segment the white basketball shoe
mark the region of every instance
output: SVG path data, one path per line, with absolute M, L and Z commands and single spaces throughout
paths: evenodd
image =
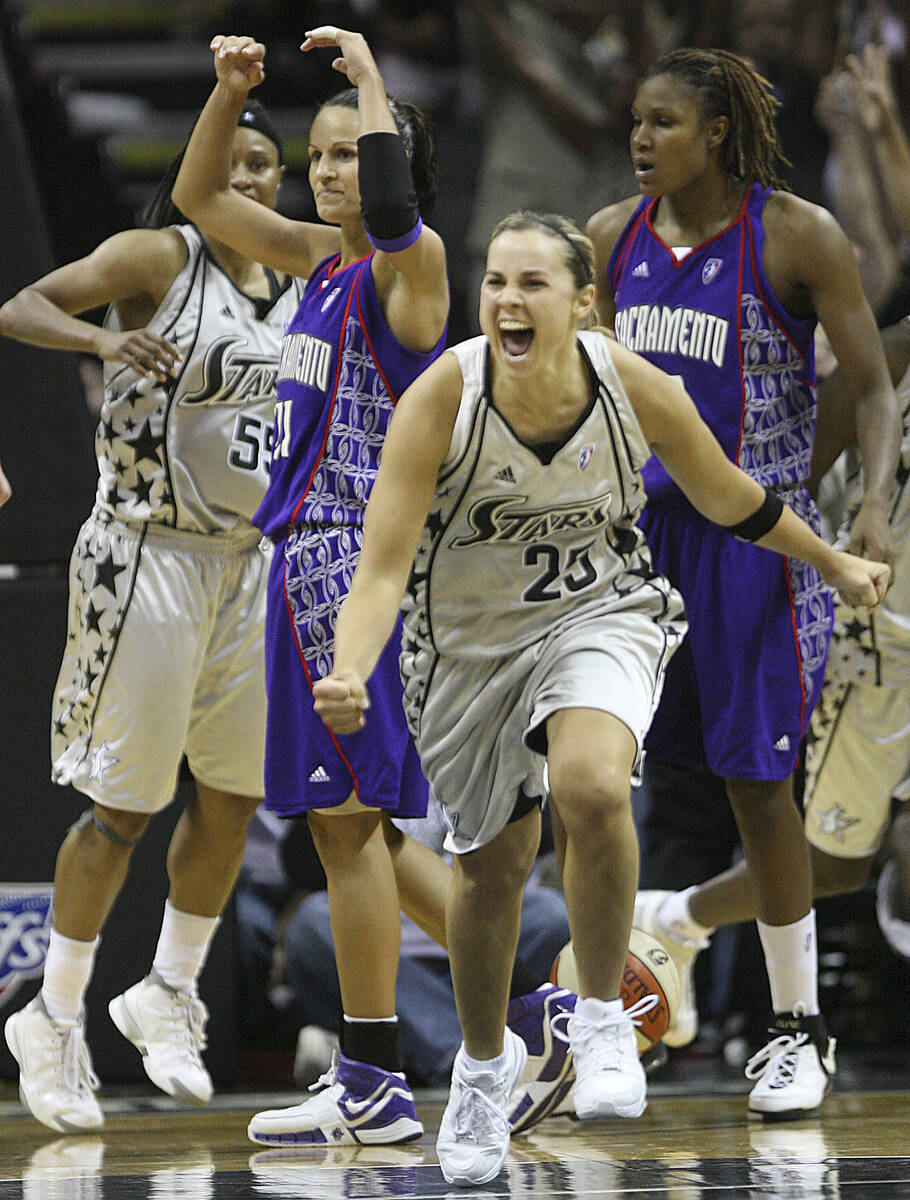
M 828 1036 L 823 1017 L 819 1015 L 807 1016 L 798 1005 L 793 1014 L 775 1014 L 769 1043 L 750 1058 L 745 1069 L 746 1077 L 756 1081 L 748 1100 L 749 1114 L 765 1120 L 800 1119 L 818 1111 L 836 1070 L 834 1053 L 837 1042 Z
M 168 986 L 153 969 L 148 976 L 111 1001 L 109 1007 L 111 1018 L 119 1030 L 141 1053 L 144 1068 L 150 1080 L 165 1093 L 197 1106 L 207 1104 L 213 1095 L 213 1084 L 200 1055 L 206 1044 L 205 1027 L 208 1016 L 206 1007 L 195 992 L 178 991 Z
M 673 959 L 680 979 L 680 1000 L 678 1009 L 661 1041 L 671 1048 L 683 1047 L 694 1041 L 698 1031 L 698 1016 L 693 974 L 693 970 L 698 953 L 710 944 L 708 939 L 690 939 L 681 936 L 662 924 L 659 914 L 664 902 L 675 893 L 669 890 L 642 890 L 637 893 L 634 908 L 633 925 L 659 940 Z
M 10 1050 L 20 1067 L 19 1093 L 22 1102 L 38 1120 L 53 1130 L 64 1133 L 81 1133 L 101 1128 L 104 1119 L 94 1091 L 101 1085 L 93 1070 L 89 1050 L 85 1040 L 83 1021 L 55 1021 L 48 1015 L 40 991 L 29 1004 L 11 1015 L 5 1023 L 5 1037 Z
M 647 1088 L 645 1072 L 638 1055 L 635 1020 L 659 1002 L 652 994 L 626 1009 L 592 998 L 577 1001 L 574 1012 L 554 1019 L 554 1032 L 558 1033 L 556 1022 L 564 1018 L 575 1065 L 574 1103 L 576 1115 L 582 1120 L 612 1117 L 636 1118 L 644 1112 L 647 1102 Z
M 441 1120 L 436 1146 L 440 1167 L 447 1183 L 459 1186 L 473 1186 L 489 1182 L 501 1172 L 508 1150 L 511 1131 L 507 1111 L 509 1098 L 522 1074 L 527 1060 L 527 1048 L 521 1039 L 506 1026 L 504 1033 L 505 1063 L 500 1073 L 467 1071 L 462 1045 L 454 1060 L 449 1098 Z

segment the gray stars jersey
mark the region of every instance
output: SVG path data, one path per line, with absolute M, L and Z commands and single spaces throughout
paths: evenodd
M 580 623 L 620 597 L 638 591 L 653 575 L 648 550 L 635 522 L 645 500 L 639 470 L 651 454 L 611 357 L 607 336 L 585 331 L 578 336 L 591 372 L 593 401 L 575 429 L 557 448 L 531 447 L 520 440 L 490 401 L 487 339 L 478 337 L 453 348 L 463 372 L 463 392 L 447 457 L 441 467 L 436 493 L 419 545 L 404 604 L 406 652 L 419 648 L 432 654 L 479 660 L 512 653 L 539 640 L 556 625 Z
M 277 370 L 283 333 L 299 305 L 303 283 L 291 278 L 272 300 L 255 299 L 241 292 L 210 256 L 197 229 L 188 225 L 177 227 L 189 248 L 189 258 L 146 328 L 175 343 L 184 355 L 179 377 L 165 382 L 146 379 L 121 363 L 104 363 L 104 399 L 95 442 L 100 475 L 95 508 L 127 523 L 148 522 L 194 532 L 250 535 L 250 521 L 267 487 Z M 105 320 L 108 328 L 119 328 L 113 307 Z

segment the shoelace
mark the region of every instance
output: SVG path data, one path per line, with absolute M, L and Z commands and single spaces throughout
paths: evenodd
M 584 1022 L 586 1027 L 596 1031 L 602 1031 L 613 1026 L 619 1026 L 626 1018 L 631 1019 L 633 1026 L 641 1027 L 643 1017 L 661 1002 L 657 994 L 648 994 L 631 1006 L 604 1018 L 596 1023 Z M 568 1032 L 558 1028 L 558 1023 L 565 1022 L 566 1026 L 571 1021 L 576 1019 L 573 1010 L 565 1010 L 553 1015 L 550 1019 L 550 1027 L 555 1037 L 564 1042 L 569 1042 Z
M 595 1022 L 578 1020 L 574 1012 L 566 1011 L 555 1014 L 549 1021 L 554 1036 L 565 1042 L 571 1042 L 568 1026 L 571 1022 L 576 1042 L 580 1042 L 587 1047 L 587 1043 L 596 1042 L 596 1061 L 592 1063 L 592 1069 L 618 1069 L 622 1066 L 621 1028 L 628 1018 L 635 1027 L 642 1025 L 642 1018 L 661 1002 L 657 994 L 648 994 L 629 1007 L 604 1017 Z M 565 1022 L 565 1032 L 557 1024 Z M 609 1040 L 604 1039 L 607 1034 L 612 1035 Z
M 453 1118 L 452 1127 L 458 1137 L 466 1136 L 483 1121 L 478 1121 L 478 1116 L 485 1118 L 492 1131 L 500 1138 L 509 1134 L 509 1124 L 507 1116 L 488 1095 L 475 1085 L 460 1079 L 459 1084 L 462 1090 Z
M 176 992 L 174 996 L 174 1003 L 171 1014 L 173 1024 L 178 1027 L 181 1033 L 185 1033 L 185 1041 L 191 1053 L 195 1056 L 208 1045 L 205 1029 L 207 1011 L 201 999 L 192 992 Z
M 315 1082 L 309 1085 L 308 1090 L 312 1092 L 333 1086 L 337 1081 L 337 1064 L 338 1052 L 333 1050 L 331 1063 L 327 1071 L 322 1074 Z
M 749 1079 L 756 1079 L 760 1076 L 771 1074 L 767 1085 L 772 1088 L 787 1086 L 794 1081 L 797 1064 L 797 1049 L 809 1041 L 809 1035 L 804 1032 L 794 1034 L 784 1034 L 775 1038 L 751 1057 L 745 1067 L 745 1076 Z
M 62 1058 L 62 1081 L 67 1090 L 77 1094 L 87 1091 L 94 1091 L 100 1087 L 100 1081 L 92 1069 L 89 1053 L 81 1024 L 65 1025 L 58 1023 L 57 1027 L 59 1034 L 64 1040 Z

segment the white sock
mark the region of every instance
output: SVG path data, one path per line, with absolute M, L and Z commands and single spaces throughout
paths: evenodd
M 620 997 L 607 1001 L 594 997 L 585 997 L 578 1000 L 574 1011 L 576 1016 L 582 1019 L 596 1023 L 597 1021 L 622 1011 L 623 1007 L 622 999 Z
M 709 938 L 714 931 L 714 927 L 706 927 L 694 920 L 689 909 L 689 899 L 696 890 L 696 886 L 692 886 L 680 892 L 674 892 L 664 901 L 657 914 L 659 924 L 671 935 L 686 941 L 700 941 Z
M 183 912 L 172 907 L 168 900 L 165 905 L 161 929 L 152 967 L 168 986 L 178 991 L 192 991 L 204 964 L 212 937 L 221 917 L 209 917 Z
M 774 1013 L 793 1013 L 800 1004 L 807 1016 L 819 1014 L 818 991 L 818 969 L 815 908 L 803 918 L 787 925 L 767 925 L 758 919 L 757 926 L 763 948 L 770 986 Z
M 96 951 L 101 937 L 97 937 L 92 941 L 84 941 L 67 938 L 52 927 L 50 937 L 41 992 L 48 1014 L 54 1020 L 78 1020 L 86 991 L 92 975 Z
M 503 1051 L 497 1056 L 489 1060 L 477 1060 L 468 1055 L 462 1047 L 462 1060 L 465 1068 L 470 1074 L 485 1073 L 492 1073 L 498 1076 L 502 1071 L 505 1065 L 507 1052 L 504 1046 Z

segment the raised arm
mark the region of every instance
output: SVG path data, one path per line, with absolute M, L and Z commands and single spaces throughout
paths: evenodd
M 217 35 L 212 41 L 217 82 L 193 129 L 172 193 L 173 202 L 198 227 L 244 256 L 286 273 L 306 278 L 319 261 L 339 248 L 339 232 L 332 227 L 292 220 L 231 188 L 231 158 L 233 139 L 249 90 L 264 79 L 265 46 L 251 38 Z
M 61 267 L 22 289 L 0 308 L 0 333 L 19 341 L 55 349 L 94 354 L 104 360 L 124 362 L 145 376 L 162 378 L 174 369 L 181 356 L 174 344 L 144 328 L 187 259 L 187 245 L 176 230 L 127 230 L 104 241 L 90 255 Z M 76 315 L 110 304 L 117 304 L 123 329 L 119 332 L 105 329 Z
M 367 43 L 361 34 L 325 25 L 308 32 L 302 50 L 335 46 L 342 54 L 331 63 L 358 89 L 358 180 L 366 233 L 377 250 L 371 265 L 379 297 L 388 325 L 399 341 L 412 350 L 427 352 L 436 345 L 444 330 L 449 312 L 449 294 L 444 245 L 438 234 L 420 221 L 409 165 L 390 109 L 384 83 Z
M 361 728 L 368 703 L 365 685 L 394 626 L 419 539 L 435 490 L 439 468 L 448 450 L 462 388 L 461 370 L 455 356 L 446 352 L 409 387 L 397 405 L 384 443 L 380 468 L 366 510 L 363 549 L 349 591 L 337 618 L 332 675 L 314 684 L 315 709 L 332 729 L 343 734 Z
M 827 544 L 787 506 L 781 506 L 755 481 L 728 459 L 680 383 L 642 358 L 619 345 L 611 345 L 612 355 L 649 445 L 693 505 L 709 520 L 776 552 L 803 560 L 815 566 L 828 584 L 838 590 L 847 604 L 873 606 L 884 596 L 891 575 L 887 565 L 840 552 Z M 767 515 L 766 531 L 755 536 L 755 527 L 742 526 L 761 511 Z
M 850 56 L 847 61 L 848 68 L 856 82 L 860 101 L 860 113 L 878 169 L 883 192 L 898 233 L 905 238 L 910 236 L 910 144 L 901 119 L 898 101 L 891 82 L 888 52 L 886 46 L 869 44 L 864 47 L 861 57 Z

